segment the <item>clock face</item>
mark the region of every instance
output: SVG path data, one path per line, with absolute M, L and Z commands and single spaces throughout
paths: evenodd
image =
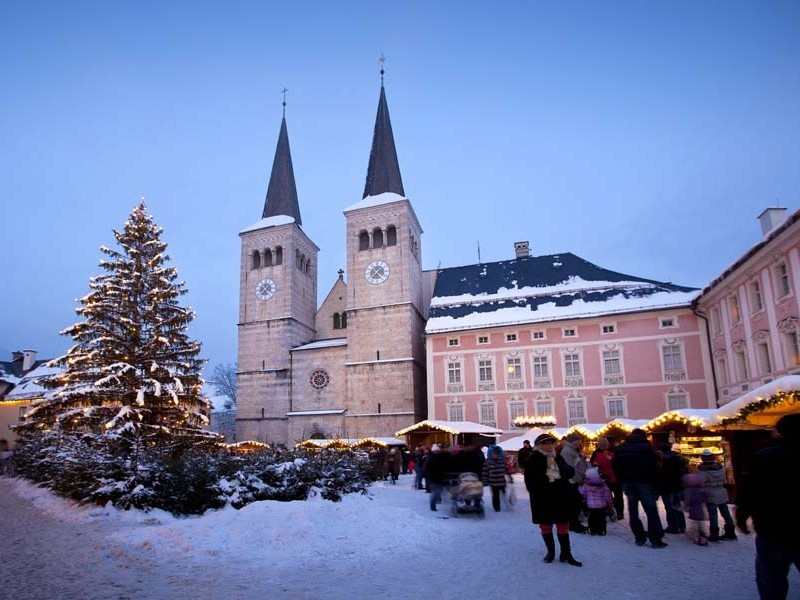
M 270 279 L 263 279 L 257 283 L 255 290 L 256 296 L 261 300 L 267 300 L 271 298 L 274 294 L 276 290 L 276 285 L 274 281 Z
M 368 265 L 365 272 L 365 278 L 370 284 L 377 285 L 381 284 L 387 280 L 389 276 L 389 267 L 387 263 L 383 261 L 375 261 Z

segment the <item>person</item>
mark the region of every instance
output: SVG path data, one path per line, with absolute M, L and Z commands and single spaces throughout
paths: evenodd
M 396 484 L 402 467 L 402 455 L 400 451 L 397 447 L 392 447 L 389 452 L 386 459 L 386 470 L 391 479 L 392 484 Z
M 424 468 L 427 458 L 429 449 L 421 445 L 416 448 L 413 461 L 414 463 L 414 471 L 415 477 L 414 484 L 414 488 L 418 490 L 423 490 L 427 488 L 427 483 L 423 486 L 424 476 Z
M 682 475 L 682 481 L 684 489 L 683 500 L 683 507 L 688 516 L 688 525 L 685 531 L 687 536 L 696 544 L 702 546 L 708 546 L 708 531 L 706 525 L 708 518 L 708 514 L 705 499 L 704 481 L 702 476 L 698 472 L 693 472 Z
M 665 442 L 659 446 L 661 457 L 658 484 L 658 490 L 665 509 L 667 525 L 664 533 L 676 534 L 686 532 L 686 521 L 682 505 L 683 499 L 683 477 L 688 471 L 688 461 L 680 454 L 673 451 L 671 443 Z
M 797 497 L 795 489 L 797 466 L 800 462 L 800 414 L 790 414 L 780 418 L 776 425 L 776 437 L 772 443 L 756 452 L 751 465 L 743 473 L 737 485 L 735 522 L 743 534 L 750 532 L 747 522 L 751 518 L 756 534 L 756 549 L 755 572 L 758 591 L 761 599 L 785 599 L 788 594 L 788 575 L 791 564 L 800 572 L 800 521 L 797 517 Z
M 570 530 L 576 533 L 584 533 L 588 531 L 587 527 L 583 525 L 580 518 L 583 511 L 583 500 L 579 491 L 579 486 L 583 484 L 587 467 L 586 457 L 582 452 L 582 447 L 583 441 L 580 435 L 576 433 L 572 433 L 567 435 L 560 453 L 566 463 L 574 469 L 574 475 L 568 480 L 572 487 L 573 504 L 574 510 L 570 522 Z
M 451 470 L 451 455 L 447 452 L 443 452 L 438 444 L 434 443 L 431 447 L 431 449 L 425 464 L 425 477 L 430 493 L 430 511 L 437 511 L 436 505 L 441 504 L 443 487 L 448 474 Z
M 617 478 L 612 465 L 614 450 L 607 438 L 601 436 L 596 439 L 596 447 L 590 458 L 590 464 L 597 468 L 598 472 L 610 489 L 612 493 L 614 509 L 612 517 L 617 520 L 622 520 L 624 516 L 624 497 L 621 484 Z
M 500 512 L 500 500 L 501 494 L 505 494 L 506 487 L 507 467 L 505 462 L 501 454 L 501 450 L 499 446 L 492 446 L 489 452 L 489 456 L 483 466 L 482 474 L 481 478 L 484 484 L 490 486 L 492 495 L 492 505 L 495 512 Z
M 578 488 L 588 508 L 588 527 L 590 535 L 596 535 L 605 536 L 607 532 L 606 516 L 608 512 L 613 506 L 613 499 L 611 491 L 600 475 L 596 468 L 589 468 L 586 472 L 583 484 Z
M 517 462 L 519 468 L 524 469 L 524 465 L 526 461 L 533 449 L 529 440 L 525 439 L 523 442 L 523 446 L 519 449 L 518 453 Z
M 728 505 L 730 498 L 727 490 L 724 486 L 726 479 L 724 468 L 707 447 L 701 454 L 701 463 L 698 468 L 698 472 L 703 476 L 707 507 L 709 515 L 710 530 L 709 541 L 716 542 L 722 539 L 729 540 L 736 540 L 735 524 Z M 724 523 L 724 535 L 720 536 L 718 515 L 722 515 Z
M 656 484 L 658 476 L 658 456 L 647 438 L 644 430 L 636 427 L 615 450 L 612 465 L 618 479 L 622 483 L 623 491 L 627 499 L 629 515 L 629 525 L 638 546 L 644 546 L 648 539 L 652 547 L 658 549 L 668 547 L 663 540 L 664 533 L 657 507 L 657 497 Z M 647 530 L 645 530 L 639 514 L 640 502 L 647 518 Z
M 11 450 L 9 442 L 4 438 L 0 440 L 0 476 L 8 475 L 12 475 L 11 462 L 13 455 L 13 451 Z
M 578 567 L 583 565 L 572 556 L 569 532 L 569 521 L 572 515 L 572 491 L 568 479 L 574 475 L 574 469 L 567 464 L 561 455 L 556 453 L 554 446 L 556 438 L 546 432 L 536 437 L 534 447 L 523 466 L 525 484 L 530 496 L 531 515 L 533 523 L 538 525 L 547 550 L 543 560 L 547 563 L 553 563 L 555 556 L 555 540 L 553 534 L 554 522 L 561 550 L 559 560 Z

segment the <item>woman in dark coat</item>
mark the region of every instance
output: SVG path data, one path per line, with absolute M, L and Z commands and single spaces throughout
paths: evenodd
M 559 560 L 575 566 L 582 566 L 581 562 L 575 560 L 571 553 L 569 533 L 569 523 L 575 509 L 575 498 L 569 480 L 574 474 L 574 470 L 555 451 L 554 445 L 557 439 L 546 433 L 538 436 L 535 441 L 535 448 L 526 461 L 524 468 L 525 485 L 530 495 L 532 521 L 539 526 L 547 551 L 543 562 L 552 563 L 555 557 L 555 543 L 552 524 L 556 523 L 556 530 L 561 550 Z

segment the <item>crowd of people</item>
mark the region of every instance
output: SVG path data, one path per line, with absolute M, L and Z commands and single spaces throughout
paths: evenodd
M 514 472 L 521 471 L 530 497 L 531 519 L 539 528 L 545 548 L 544 563 L 555 562 L 557 539 L 559 547 L 559 561 L 579 567 L 583 564 L 572 555 L 570 532 L 606 536 L 608 520 L 627 520 L 636 545 L 667 549 L 666 534 L 683 534 L 700 547 L 738 539 L 736 530 L 748 535 L 752 526 L 756 533 L 756 581 L 761 599 L 787 598 L 789 571 L 792 565 L 800 571 L 800 524 L 794 518 L 793 468 L 800 463 L 800 414 L 782 417 L 775 428 L 775 439 L 758 453 L 737 484 L 736 512 L 732 514 L 724 467 L 710 450 L 704 450 L 696 468 L 669 442 L 655 448 L 642 429 L 634 429 L 616 446 L 603 436 L 597 439 L 589 456 L 584 451 L 584 438 L 574 433 L 560 440 L 544 432 L 533 441 L 525 440 L 516 457 L 506 456 L 501 446 L 492 445 L 485 451 L 472 443 L 459 447 L 419 446 L 409 453 L 397 450 L 395 458 L 381 457 L 384 472 L 396 482 L 398 472 L 414 473 L 414 488 L 428 492 L 431 512 L 442 502 L 445 487 L 453 484 L 454 473 L 474 473 L 491 491 L 492 509 L 500 511 Z M 662 524 L 659 501 L 667 522 Z

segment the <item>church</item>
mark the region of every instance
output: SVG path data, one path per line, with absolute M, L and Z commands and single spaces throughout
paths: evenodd
M 317 247 L 303 229 L 284 114 L 261 220 L 240 231 L 241 245 L 236 428 L 237 439 L 289 445 L 310 438 L 358 438 L 389 435 L 426 417 L 425 341 L 426 298 L 430 298 L 433 272 L 423 273 L 421 259 L 421 227 L 409 198 L 405 198 L 384 87 L 382 82 L 363 199 L 343 209 L 346 221 L 346 280 L 342 271 L 321 305 L 317 308 Z

